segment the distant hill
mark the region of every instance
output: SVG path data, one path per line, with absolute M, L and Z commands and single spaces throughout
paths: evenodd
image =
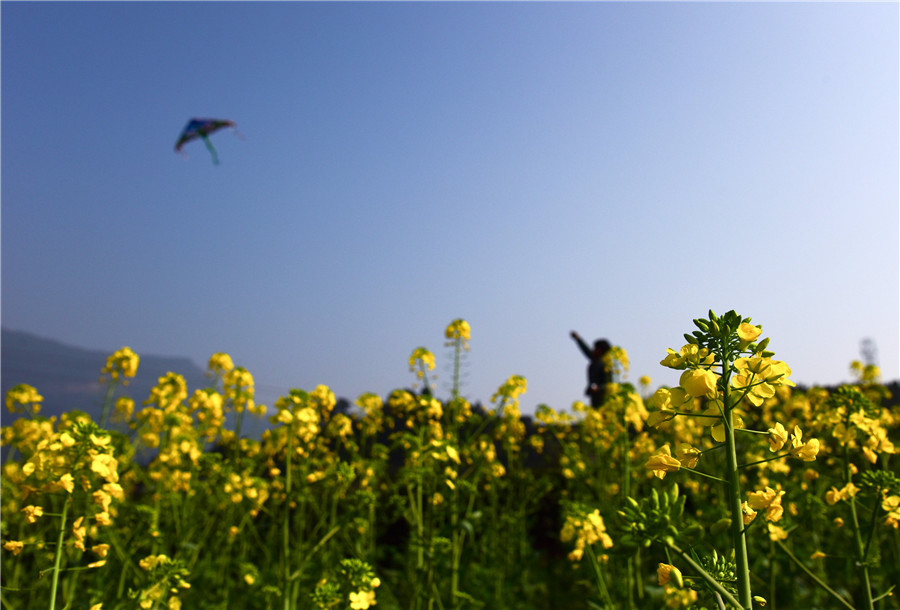
M 21 382 L 35 387 L 43 397 L 40 415 L 50 417 L 74 410 L 79 410 L 90 414 L 95 421 L 99 421 L 106 389 L 99 381 L 100 373 L 110 355 L 122 346 L 112 346 L 107 350 L 89 350 L 38 336 L 31 333 L 2 328 L 0 332 L 0 393 L 4 400 L 7 391 Z M 160 377 L 169 372 L 181 374 L 186 379 L 189 395 L 197 389 L 211 386 L 204 368 L 185 357 L 151 355 L 138 352 L 140 360 L 136 377 L 126 386 L 117 388 L 115 397 L 128 396 L 135 400 L 135 411 L 139 410 Z M 241 435 L 257 438 L 269 427 L 268 418 L 244 417 Z M 268 405 L 268 415 L 274 413 L 274 399 L 285 392 L 271 388 L 257 387 L 257 401 Z M 22 415 L 11 414 L 3 404 L 0 408 L 0 423 L 6 426 Z M 336 407 L 339 412 L 346 412 L 353 407 L 347 400 L 340 398 Z M 225 426 L 233 430 L 230 416 Z
M 24 332 L 3 328 L 0 332 L 0 389 L 4 398 L 8 390 L 19 383 L 33 385 L 44 398 L 41 415 L 58 416 L 67 411 L 80 410 L 90 414 L 95 420 L 99 418 L 106 389 L 98 380 L 109 354 L 123 346 L 116 346 L 107 351 L 89 350 L 72 346 Z M 148 396 L 160 377 L 171 371 L 184 376 L 190 391 L 211 385 L 203 369 L 188 358 L 139 354 L 140 360 L 136 377 L 126 386 L 117 390 L 116 396 L 129 396 L 135 400 L 137 409 Z M 2 423 L 7 426 L 16 416 L 7 411 L 4 404 L 2 411 Z

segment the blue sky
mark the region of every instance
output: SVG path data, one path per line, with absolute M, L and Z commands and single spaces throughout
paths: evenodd
M 2 324 L 77 345 L 110 351 L 127 344 L 140 353 L 188 356 L 203 365 L 212 352 L 226 351 L 255 375 L 263 400 L 323 382 L 347 398 L 411 385 L 406 359 L 419 344 L 436 352 L 439 396 L 449 394 L 450 364 L 442 333 L 448 322 L 462 316 L 473 326 L 462 394 L 484 402 L 511 373 L 528 378 L 524 412 L 543 402 L 562 409 L 582 397 L 586 363 L 567 334 L 574 328 L 590 341 L 603 335 L 630 352 L 632 381 L 647 373 L 658 383 L 676 383 L 678 375 L 657 365 L 668 347 L 679 348 L 695 317 L 732 308 L 762 324 L 776 356 L 787 361 L 798 384 L 846 382 L 863 338 L 874 339 L 886 381 L 899 378 L 900 288 L 897 3 L 2 3 Z M 214 166 L 201 142 L 188 144 L 186 160 L 172 150 L 181 128 L 193 116 L 234 119 L 244 139 L 225 131 L 212 136 L 222 164 Z

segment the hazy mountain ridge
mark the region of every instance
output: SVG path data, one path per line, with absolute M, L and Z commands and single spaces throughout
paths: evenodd
M 0 390 L 4 397 L 9 389 L 21 383 L 34 386 L 44 398 L 41 414 L 48 416 L 61 414 L 73 410 L 85 411 L 95 418 L 99 417 L 105 394 L 105 386 L 99 382 L 100 372 L 109 357 L 119 346 L 106 351 L 80 348 L 25 332 L 2 328 L 0 332 Z M 116 396 L 130 396 L 139 404 L 147 398 L 160 377 L 171 371 L 183 375 L 190 391 L 211 385 L 203 369 L 188 358 L 140 354 L 140 361 L 136 377 L 126 386 L 117 388 Z M 3 407 L 4 424 L 16 417 Z

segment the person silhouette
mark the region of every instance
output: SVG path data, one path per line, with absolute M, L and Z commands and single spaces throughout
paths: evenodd
M 591 349 L 576 331 L 572 331 L 570 334 L 586 357 L 590 360 L 587 371 L 588 385 L 584 393 L 590 397 L 591 406 L 596 408 L 602 405 L 606 396 L 606 385 L 612 382 L 612 374 L 604 361 L 604 357 L 611 348 L 610 343 L 605 339 L 597 339 Z

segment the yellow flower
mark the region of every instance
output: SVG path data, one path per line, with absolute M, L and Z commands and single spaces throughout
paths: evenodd
M 59 478 L 58 484 L 61 488 L 65 490 L 70 494 L 74 491 L 74 479 L 72 473 L 66 473 Z
M 169 563 L 170 559 L 164 554 L 158 555 L 150 555 L 144 558 L 139 562 L 139 566 L 143 569 L 149 571 L 156 567 L 157 565 Z
M 683 587 L 683 579 L 682 574 L 678 568 L 670 564 L 659 563 L 657 571 L 659 585 L 664 586 L 671 581 L 679 588 Z
M 40 410 L 41 403 L 43 398 L 34 387 L 26 384 L 18 384 L 8 391 L 5 398 L 5 403 L 8 410 L 14 413 L 21 413 L 25 411 L 25 407 L 30 405 L 32 414 L 37 414 Z
M 91 547 L 92 552 L 99 556 L 97 557 L 104 558 L 107 556 L 109 548 L 109 544 L 98 544 Z
M 650 412 L 647 421 L 648 426 L 654 427 L 666 421 L 668 421 L 676 417 L 676 411 L 683 406 L 687 402 L 692 399 L 681 387 L 671 388 L 659 388 L 647 402 L 647 406 L 658 410 Z
M 664 479 L 667 473 L 672 472 L 677 472 L 682 466 L 681 462 L 677 459 L 671 456 L 671 451 L 668 445 L 663 445 L 660 449 L 659 453 L 650 457 L 645 464 L 646 468 L 650 469 L 657 478 Z
M 782 490 L 776 491 L 768 487 L 764 491 L 748 492 L 748 503 L 751 508 L 757 510 L 766 509 L 766 521 L 776 522 L 780 520 L 783 514 L 782 497 L 785 492 Z
M 435 367 L 435 358 L 434 354 L 424 347 L 417 347 L 412 353 L 409 359 L 409 367 L 411 372 L 415 370 L 417 362 L 421 362 L 422 367 L 428 370 L 433 370 Z M 420 370 L 417 375 L 421 378 L 424 373 Z
M 784 362 L 758 356 L 751 358 L 738 358 L 734 363 L 737 372 L 731 378 L 733 387 L 737 389 L 744 389 L 744 398 L 755 406 L 761 406 L 763 401 L 774 396 L 776 386 L 795 386 L 796 384 L 787 378 L 791 374 L 791 370 Z
M 118 462 L 112 455 L 104 454 L 97 454 L 92 457 L 91 470 L 103 477 L 108 481 L 112 483 L 118 482 L 118 472 L 117 474 Z
M 769 452 L 778 452 L 786 443 L 788 438 L 788 434 L 785 428 L 780 422 L 776 422 L 775 427 L 768 429 Z
M 471 333 L 470 325 L 464 320 L 460 318 L 453 321 L 449 324 L 445 330 L 445 337 L 450 340 L 459 339 L 463 341 L 463 344 L 470 339 L 470 331 Z
M 744 525 L 748 525 L 754 520 L 757 515 L 757 511 L 750 507 L 749 503 L 745 501 L 741 504 L 742 514 L 742 520 Z
M 824 552 L 820 551 L 815 551 L 810 557 L 811 560 L 821 559 L 827 556 Z
M 349 597 L 350 605 L 353 610 L 365 610 L 376 603 L 374 591 L 362 591 L 358 592 L 350 592 Z
M 701 454 L 700 450 L 687 443 L 680 443 L 676 451 L 677 458 L 683 467 L 692 469 L 695 468 L 699 460 Z
M 20 512 L 24 512 L 26 520 L 29 524 L 35 523 L 39 517 L 43 516 L 43 508 L 39 506 L 30 505 L 23 508 Z
M 20 541 L 11 541 L 4 542 L 3 548 L 13 553 L 13 555 L 19 555 L 24 547 L 24 543 Z
M 131 378 L 135 377 L 139 362 L 139 356 L 128 347 L 123 347 L 109 356 L 104 367 L 101 371 L 101 381 L 105 381 L 105 376 L 109 375 L 110 380 L 114 382 L 118 380 L 120 376 L 124 378 Z M 127 383 L 127 379 L 123 379 L 123 385 Z
M 740 348 L 742 350 L 759 337 L 761 333 L 761 326 L 755 326 L 748 323 L 741 323 L 737 330 L 737 333 L 740 340 Z
M 132 416 L 135 404 L 132 398 L 123 396 L 118 398 L 114 404 L 114 408 L 117 414 L 119 414 L 123 420 L 128 420 Z
M 793 457 L 806 461 L 815 461 L 817 455 L 819 450 L 819 443 L 818 439 L 812 439 L 805 443 L 802 442 L 802 432 L 798 426 L 795 426 L 791 442 L 791 447 L 790 452 Z
M 768 523 L 767 526 L 769 534 L 769 538 L 774 541 L 785 540 L 788 536 L 787 531 L 783 528 L 772 523 Z
M 72 530 L 75 538 L 75 542 L 74 546 L 82 551 L 86 551 L 84 543 L 86 533 L 86 528 L 83 524 L 84 517 L 79 517 L 73 524 Z
M 900 526 L 900 496 L 896 495 L 886 496 L 882 502 L 881 507 L 888 513 L 883 525 L 892 527 L 896 529 Z
M 717 376 L 711 371 L 707 369 L 689 369 L 682 374 L 680 379 L 679 384 L 687 393 L 694 397 L 700 397 L 712 394 L 716 391 Z
M 233 369 L 234 365 L 231 357 L 226 353 L 215 353 L 210 358 L 208 362 L 208 369 L 213 373 L 219 375 L 223 375 Z
M 854 496 L 858 493 L 859 488 L 849 481 L 842 489 L 838 490 L 836 487 L 832 487 L 828 492 L 827 490 L 825 497 L 826 501 L 829 505 L 833 505 L 841 501 Z
M 102 435 L 91 434 L 89 438 L 91 439 L 92 444 L 98 447 L 105 447 L 109 445 L 111 441 L 111 438 L 108 434 Z
M 667 356 L 659 363 L 663 366 L 680 370 L 685 368 L 689 365 L 712 365 L 715 359 L 713 354 L 711 354 L 707 348 L 701 348 L 693 344 L 687 344 L 678 352 L 667 348 Z

